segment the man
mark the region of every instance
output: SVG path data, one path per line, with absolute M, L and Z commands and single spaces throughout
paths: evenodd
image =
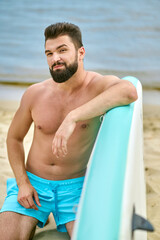
M 81 33 L 78 27 L 72 24 L 66 23 L 57 23 L 46 28 L 45 33 L 45 52 L 50 71 L 52 78 L 31 86 L 27 90 L 24 94 L 21 101 L 20 106 L 15 115 L 8 132 L 7 143 L 8 155 L 11 166 L 15 175 L 15 179 L 9 179 L 7 186 L 7 196 L 0 215 L 0 229 L 1 235 L 0 239 L 32 239 L 37 224 L 42 227 L 45 223 L 52 211 L 59 231 L 67 231 L 71 237 L 75 218 L 74 207 L 78 204 L 82 188 L 87 165 L 89 158 L 100 124 L 100 116 L 110 109 L 117 106 L 129 104 L 137 99 L 136 89 L 130 82 L 122 80 L 114 76 L 103 76 L 97 73 L 86 71 L 83 65 L 85 50 L 82 43 Z M 34 132 L 33 141 L 28 155 L 26 165 L 24 155 L 23 140 L 29 129 L 32 122 L 34 122 Z

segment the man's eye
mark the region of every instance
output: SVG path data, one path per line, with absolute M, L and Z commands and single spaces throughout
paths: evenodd
M 60 49 L 60 52 L 65 52 L 67 50 L 65 49 Z
M 52 54 L 53 53 L 48 53 L 47 56 L 51 56 Z

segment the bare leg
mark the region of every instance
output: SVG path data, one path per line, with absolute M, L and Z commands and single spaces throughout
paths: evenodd
M 75 221 L 71 221 L 71 222 L 66 223 L 66 228 L 70 237 L 72 237 L 72 234 Z
M 17 213 L 11 212 L 4 212 L 0 214 L 0 239 L 11 240 L 9 239 L 16 240 L 30 240 L 33 238 L 36 226 L 38 222 L 38 220 L 34 218 L 22 215 Z

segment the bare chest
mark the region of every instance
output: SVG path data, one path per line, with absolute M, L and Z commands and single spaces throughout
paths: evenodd
M 71 104 L 61 101 L 63 102 L 55 102 L 39 101 L 37 105 L 36 103 L 32 111 L 32 117 L 35 125 L 35 129 L 40 132 L 44 134 L 50 135 L 54 135 L 65 118 L 70 111 L 81 105 L 86 101 L 84 100 L 82 101 L 77 101 L 70 103 Z M 76 129 L 76 133 L 81 131 L 83 133 L 92 131 L 95 126 L 96 122 L 95 119 L 91 119 L 93 120 L 88 120 L 81 122 L 77 123 Z

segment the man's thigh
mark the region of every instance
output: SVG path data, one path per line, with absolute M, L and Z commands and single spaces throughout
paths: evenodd
M 32 238 L 34 234 L 35 228 L 38 222 L 38 220 L 32 217 L 27 216 L 12 212 L 3 212 L 1 213 L 0 214 L 0 239 L 11 240 L 9 239 L 15 240 L 19 239 L 18 240 L 22 239 L 25 240 L 32 239 Z

